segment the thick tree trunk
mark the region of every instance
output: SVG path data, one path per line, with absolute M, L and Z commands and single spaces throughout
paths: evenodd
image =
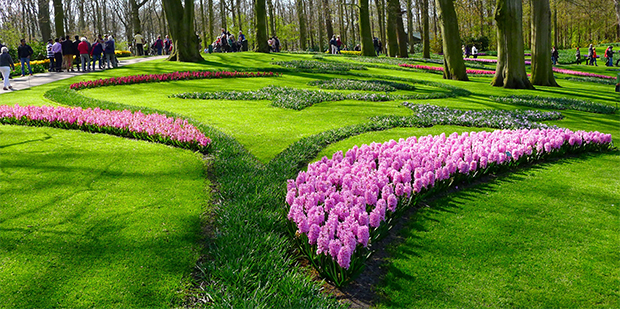
M 276 18 L 273 4 L 272 0 L 267 0 L 267 4 L 269 12 L 269 24 L 270 32 L 271 36 L 276 36 L 275 24 L 275 20 Z
M 422 5 L 421 9 L 422 19 L 422 25 L 423 29 L 422 33 L 423 49 L 423 58 L 430 59 L 430 36 L 429 13 L 428 0 L 421 0 Z
M 133 33 L 142 33 L 141 22 L 140 23 L 139 13 L 139 9 L 146 4 L 148 0 L 145 0 L 139 3 L 135 0 L 129 0 L 131 11 L 132 19 L 132 23 Z
M 373 40 L 370 26 L 369 9 L 369 0 L 360 0 L 360 23 L 361 41 L 362 55 L 367 56 L 376 56 L 373 44 Z
M 387 0 L 387 31 L 388 49 L 387 54 L 391 57 L 395 57 L 399 54 L 398 33 L 398 19 L 400 11 L 399 6 L 399 0 Z
M 554 6 L 553 22 L 554 24 L 553 30 L 554 36 L 554 45 L 557 49 L 558 44 L 559 30 L 558 32 L 557 9 L 557 1 L 555 1 Z
M 414 46 L 413 41 L 414 43 L 413 32 L 414 29 L 413 24 L 413 11 L 412 0 L 407 0 L 406 4 L 407 14 L 407 28 L 409 45 L 410 49 L 409 48 L 409 53 L 414 54 L 415 52 Z
M 179 0 L 162 0 L 165 14 L 169 25 L 169 29 L 173 42 L 173 51 L 167 60 L 171 61 L 192 62 L 199 62 L 203 60 L 198 47 L 198 38 L 195 33 L 194 21 L 195 19 L 194 4 L 194 0 L 184 0 L 184 4 Z
M 208 0 L 208 5 L 209 25 L 209 43 L 211 43 L 215 41 L 214 34 L 214 15 L 213 4 L 213 0 Z
M 51 38 L 52 38 L 51 30 L 50 15 L 49 0 L 39 0 L 38 3 L 39 8 L 38 13 L 38 20 L 40 29 L 42 36 L 43 42 Z
M 407 51 L 408 38 L 406 33 L 404 29 L 404 25 L 402 17 L 402 12 L 399 4 L 398 9 L 399 13 L 397 17 L 397 34 L 399 46 L 399 53 L 398 53 L 400 58 L 408 58 L 408 49 Z
M 239 27 L 239 31 L 243 31 L 242 17 L 240 11 L 240 9 L 241 5 L 240 0 L 237 0 L 237 15 Z
M 211 43 L 207 41 L 207 37 L 206 32 L 207 32 L 206 27 L 207 29 L 206 21 L 204 5 L 204 1 L 206 0 L 200 0 L 200 4 L 201 22 L 201 27 L 200 27 L 202 34 L 203 47 L 207 47 L 206 46 Z
M 386 38 L 386 33 L 385 12 L 385 1 L 383 0 L 375 0 L 375 4 L 376 4 L 379 22 L 377 23 L 379 24 L 381 47 L 383 49 L 385 48 Z
M 617 19 L 617 39 L 620 39 L 620 1 L 618 0 L 614 0 L 615 10 L 616 15 Z
M 64 20 L 63 5 L 61 0 L 53 0 L 54 10 L 54 17 L 55 27 L 56 37 L 63 37 L 65 36 L 64 27 Z
M 299 26 L 299 31 L 300 49 L 306 51 L 307 47 L 306 26 L 303 0 L 296 0 L 296 6 L 298 18 Z
M 220 0 L 220 12 L 221 24 L 221 28 L 227 30 L 227 20 L 226 7 L 225 0 Z
M 325 24 L 328 40 L 329 38 L 330 40 L 334 33 L 333 31 L 332 20 L 331 12 L 329 2 L 329 0 L 323 0 L 323 8 L 325 16 Z
M 533 2 L 533 28 L 532 32 L 533 36 L 532 53 L 532 72 L 531 81 L 533 85 L 548 86 L 558 86 L 553 74 L 552 63 L 548 53 L 551 49 L 551 13 L 549 4 L 549 0 L 537 0 Z
M 265 0 L 255 0 L 254 10 L 255 10 L 256 25 L 255 26 L 256 32 L 255 36 L 256 42 L 255 52 L 269 53 L 270 51 L 268 43 L 267 29 L 266 10 L 266 5 Z
M 435 0 L 443 38 L 444 62 L 444 78 L 465 81 L 469 81 L 461 50 L 461 42 L 456 12 L 454 6 L 453 0 Z
M 491 85 L 515 89 L 534 89 L 528 78 L 525 68 L 522 29 L 522 4 L 521 0 L 497 0 L 495 11 L 495 18 L 497 25 L 498 60 L 495 75 Z

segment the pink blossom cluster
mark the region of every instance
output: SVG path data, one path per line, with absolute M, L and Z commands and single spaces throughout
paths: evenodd
M 269 72 L 257 72 L 205 71 L 189 71 L 185 72 L 178 72 L 159 74 L 139 75 L 120 77 L 86 81 L 75 83 L 70 85 L 71 89 L 79 90 L 81 89 L 115 85 L 123 85 L 132 84 L 171 81 L 182 80 L 204 79 L 217 78 L 231 78 L 254 77 L 269 77 L 278 76 L 277 73 Z
M 465 61 L 469 61 L 487 63 L 497 63 L 498 60 L 496 59 L 475 58 L 464 58 Z M 525 60 L 525 65 L 531 65 L 531 61 L 527 60 Z
M 405 67 L 417 69 L 428 70 L 432 71 L 443 72 L 445 68 L 441 67 L 429 66 L 423 65 L 401 64 L 398 65 L 401 67 Z M 467 74 L 475 74 L 494 75 L 496 71 L 482 70 L 472 69 L 468 69 L 466 70 Z
M 163 141 L 170 140 L 177 144 L 181 143 L 196 149 L 204 150 L 211 143 L 211 139 L 207 137 L 195 127 L 182 118 L 174 118 L 159 114 L 145 114 L 139 111 L 133 112 L 128 110 L 118 111 L 86 108 L 88 109 L 65 107 L 37 106 L 16 106 L 0 105 L 0 123 L 6 123 L 56 126 L 90 131 L 94 131 L 136 137 L 143 135 L 147 139 L 155 141 Z
M 347 151 L 345 156 L 341 151 L 334 154 L 330 160 L 326 156 L 320 161 L 310 164 L 306 172 L 300 172 L 296 179 L 288 180 L 286 202 L 290 206 L 288 217 L 297 227 L 297 233 L 307 236 L 309 244 L 316 248 L 316 254 L 330 257 L 345 269 L 349 269 L 352 256 L 358 247 L 368 247 L 382 222 L 391 217 L 398 207 L 407 206 L 417 194 L 440 184 L 448 184 L 451 178 L 463 179 L 484 173 L 488 167 L 507 165 L 523 158 L 540 158 L 560 150 L 572 150 L 585 149 L 590 145 L 611 146 L 611 135 L 597 132 L 571 131 L 567 129 L 534 129 L 530 130 L 499 130 L 491 132 L 475 132 L 458 134 L 417 137 L 354 147 Z
M 615 79 L 615 77 L 590 73 L 583 72 L 557 68 L 558 67 L 553 67 L 553 71 L 557 73 L 572 75 L 575 75 L 588 77 L 592 77 L 604 79 Z

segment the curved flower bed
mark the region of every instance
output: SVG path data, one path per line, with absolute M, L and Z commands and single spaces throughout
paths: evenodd
M 486 63 L 497 63 L 498 60 L 496 59 L 475 58 L 464 58 L 465 61 L 475 62 Z M 531 61 L 527 60 L 525 60 L 525 65 L 531 65 Z
M 594 113 L 609 114 L 615 113 L 618 109 L 613 106 L 596 103 L 590 101 L 565 98 L 556 98 L 525 95 L 511 95 L 513 96 L 499 97 L 491 96 L 490 99 L 498 103 L 511 104 L 534 107 L 548 108 L 564 110 L 569 109 Z
M 183 119 L 169 117 L 159 114 L 145 114 L 139 111 L 134 113 L 128 110 L 118 111 L 111 110 L 73 108 L 67 107 L 0 105 L 0 123 L 33 126 L 46 126 L 67 129 L 73 129 L 96 133 L 102 133 L 151 141 L 199 151 L 205 153 L 211 143 L 211 139 L 207 137 L 195 127 Z
M 320 161 L 309 165 L 307 172 L 301 171 L 296 178 L 288 180 L 286 200 L 291 229 L 301 250 L 321 274 L 338 285 L 342 285 L 360 272 L 377 239 L 388 232 L 393 219 L 399 216 L 405 208 L 413 206 L 424 194 L 444 189 L 461 181 L 468 180 L 506 168 L 510 168 L 554 155 L 587 151 L 602 151 L 612 148 L 611 135 L 597 132 L 571 131 L 566 129 L 509 130 L 445 135 L 414 137 L 404 140 L 356 146 L 345 153 L 337 152 L 329 160 L 326 156 Z
M 320 80 L 316 80 L 308 83 L 308 85 L 315 86 L 324 89 L 349 90 L 371 91 L 392 92 L 398 90 L 415 90 L 415 86 L 402 83 L 378 80 L 365 80 L 343 79 L 336 79 Z
M 597 74 L 583 72 L 557 68 L 558 67 L 553 67 L 553 71 L 557 73 L 565 74 L 570 75 L 575 75 L 579 76 L 592 77 L 604 79 L 616 79 L 615 77 Z
M 238 78 L 261 77 L 266 77 L 281 76 L 277 73 L 269 72 L 258 72 L 204 71 L 188 71 L 186 72 L 177 72 L 160 74 L 140 75 L 129 76 L 86 81 L 75 83 L 70 85 L 71 89 L 77 90 L 107 86 L 136 84 L 141 83 L 148 83 L 169 81 L 201 79 L 222 78 Z
M 432 71 L 441 72 L 445 71 L 443 67 L 438 67 L 422 65 L 403 64 L 399 64 L 398 66 L 402 67 Z M 494 75 L 496 71 L 484 70 L 466 69 L 467 74 L 486 75 Z
M 291 61 L 283 61 L 273 62 L 272 64 L 278 65 L 282 66 L 286 68 L 293 69 L 301 71 L 309 71 L 317 73 L 324 72 L 328 73 L 339 72 L 345 72 L 351 70 L 368 70 L 365 66 L 357 64 L 341 62 L 327 62 L 308 60 L 295 60 Z

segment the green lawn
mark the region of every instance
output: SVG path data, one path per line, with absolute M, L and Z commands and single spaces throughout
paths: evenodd
M 202 159 L 191 152 L 156 144 L 103 135 L 49 128 L 35 128 L 15 126 L 0 126 L 0 244 L 0 308 L 90 307 L 167 307 L 182 300 L 178 291 L 183 289 L 200 254 L 200 214 L 206 210 L 208 198 Z
M 275 108 L 267 101 L 226 101 L 169 99 L 170 94 L 195 91 L 251 90 L 271 85 L 318 89 L 306 83 L 321 78 L 359 78 L 345 75 L 285 72 L 282 77 L 185 81 L 99 88 L 79 91 L 84 97 L 177 113 L 228 135 L 213 132 L 213 176 L 220 187 L 215 215 L 217 232 L 201 252 L 201 216 L 210 201 L 201 157 L 188 151 L 115 137 L 54 129 L 0 126 L 0 223 L 0 303 L 7 307 L 119 307 L 174 306 L 182 296 L 177 291 L 189 290 L 189 275 L 200 255 L 206 256 L 203 266 L 207 286 L 201 296 L 215 300 L 216 307 L 266 306 L 325 307 L 334 305 L 333 301 L 319 296 L 318 288 L 295 265 L 284 229 L 283 198 L 287 181 L 308 162 L 360 144 L 422 135 L 483 130 L 479 128 L 440 126 L 428 128 L 398 128 L 354 136 L 317 151 L 312 147 L 291 147 L 320 132 L 368 122 L 370 116 L 412 114 L 398 102 L 323 102 L 300 111 Z M 614 152 L 565 159 L 522 170 L 436 200 L 410 218 L 402 232 L 403 241 L 391 245 L 385 280 L 378 287 L 377 307 L 618 307 L 619 257 L 620 153 Z M 471 96 L 418 101 L 461 109 L 532 109 L 493 102 L 487 97 L 520 94 L 580 98 L 614 106 L 620 99 L 609 85 L 558 80 L 562 88 L 537 87 L 533 92 L 489 87 L 490 77 L 473 77 L 471 82 L 445 81 L 438 74 L 393 70 L 386 66 L 358 72 L 435 81 L 471 90 Z M 2 104 L 58 105 L 42 97 L 47 90 L 81 80 L 118 76 L 192 70 L 242 70 L 274 67 L 270 61 L 311 60 L 312 55 L 238 53 L 206 55 L 202 64 L 183 64 L 153 61 L 81 76 L 44 86 L 1 95 Z M 565 119 L 551 123 L 575 130 L 595 130 L 612 134 L 615 145 L 620 144 L 620 115 L 604 115 L 562 110 Z M 415 94 L 446 90 L 417 84 Z M 355 61 L 355 57 L 324 57 L 329 61 Z M 586 68 L 590 72 L 610 75 L 602 66 Z M 586 66 L 561 66 L 576 70 Z

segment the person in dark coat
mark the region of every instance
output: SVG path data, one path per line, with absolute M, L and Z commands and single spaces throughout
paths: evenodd
M 70 39 L 70 36 L 67 35 L 62 43 L 63 64 L 63 68 L 67 70 L 67 72 L 72 71 L 74 71 L 72 67 L 73 65 L 73 43 Z
M 32 76 L 32 70 L 30 65 L 30 61 L 31 57 L 34 53 L 32 48 L 27 44 L 26 43 L 25 39 L 21 39 L 20 41 L 20 45 L 18 48 L 18 58 L 20 59 L 22 75 L 20 76 L 24 77 L 25 75 L 25 68 L 24 64 L 28 64 L 27 65 L 29 71 L 29 75 Z

